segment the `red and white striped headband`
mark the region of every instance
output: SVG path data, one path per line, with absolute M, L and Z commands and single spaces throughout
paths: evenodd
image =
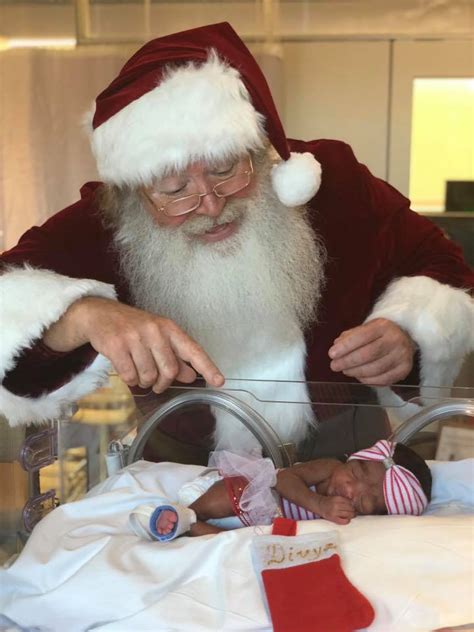
M 428 505 L 428 500 L 417 477 L 406 468 L 395 463 L 393 459 L 396 443 L 385 440 L 379 440 L 374 446 L 357 452 L 351 455 L 348 460 L 382 461 L 386 469 L 383 488 L 385 503 L 389 514 L 401 514 L 420 515 Z

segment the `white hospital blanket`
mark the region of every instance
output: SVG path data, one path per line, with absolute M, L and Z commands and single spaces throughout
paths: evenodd
M 38 626 L 42 632 L 76 632 L 95 629 L 120 632 L 153 631 L 271 630 L 250 557 L 249 544 L 257 532 L 251 527 L 213 536 L 194 538 L 183 537 L 166 544 L 141 540 L 128 528 L 128 514 L 138 504 L 154 502 L 163 496 L 174 499 L 180 486 L 200 473 L 205 468 L 166 463 L 154 464 L 141 461 L 114 476 L 87 498 L 58 508 L 38 524 L 21 555 L 9 569 L 0 571 L 0 612 L 22 626 Z M 473 621 L 473 524 L 471 515 L 430 515 L 421 517 L 399 516 L 357 517 L 349 525 L 340 527 L 324 520 L 299 522 L 299 533 L 339 531 L 342 563 L 348 578 L 370 600 L 376 611 L 376 619 L 370 630 L 382 632 L 426 631 L 449 625 L 460 625 Z M 257 533 L 269 533 L 270 528 L 264 526 Z

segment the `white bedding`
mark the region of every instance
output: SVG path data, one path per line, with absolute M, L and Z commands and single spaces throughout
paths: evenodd
M 154 464 L 141 461 L 105 482 L 87 498 L 58 508 L 37 525 L 23 552 L 10 568 L 0 571 L 0 612 L 22 626 L 38 626 L 41 632 L 76 632 L 94 629 L 121 632 L 168 630 L 200 631 L 223 630 L 271 630 L 250 557 L 249 546 L 252 538 L 271 529 L 244 528 L 218 535 L 193 538 L 183 537 L 166 544 L 141 540 L 130 531 L 128 521 L 129 510 L 145 502 L 153 502 L 163 496 L 173 499 L 180 486 L 200 473 L 204 468 L 165 463 Z M 474 621 L 472 483 L 473 459 L 458 464 L 434 465 L 434 497 L 429 514 L 420 517 L 402 516 L 357 517 L 347 526 L 337 526 L 324 520 L 299 522 L 298 533 L 338 530 L 343 567 L 349 579 L 371 602 L 377 614 L 370 631 L 393 632 L 427 631 L 446 626 L 462 625 Z M 446 486 L 453 468 L 457 468 L 454 485 Z M 452 509 L 466 513 L 449 515 Z

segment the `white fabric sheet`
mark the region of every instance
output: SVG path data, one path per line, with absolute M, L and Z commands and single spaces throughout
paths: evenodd
M 160 497 L 174 499 L 180 486 L 200 473 L 205 468 L 165 463 L 157 464 L 138 462 L 105 482 L 85 499 L 58 508 L 39 523 L 21 555 L 9 569 L 0 571 L 0 612 L 22 626 L 39 626 L 43 632 L 76 632 L 94 629 L 121 632 L 168 630 L 201 631 L 224 630 L 271 630 L 250 557 L 250 541 L 260 533 L 270 533 L 270 528 L 245 528 L 218 535 L 195 538 L 182 537 L 170 543 L 142 541 L 129 530 L 128 521 L 129 512 L 139 504 L 159 501 Z M 343 566 L 348 577 L 370 600 L 376 610 L 376 619 L 370 630 L 382 632 L 426 631 L 449 625 L 460 625 L 473 621 L 473 515 L 392 516 L 357 517 L 347 526 L 338 526 L 324 520 L 299 522 L 299 533 L 338 531 Z

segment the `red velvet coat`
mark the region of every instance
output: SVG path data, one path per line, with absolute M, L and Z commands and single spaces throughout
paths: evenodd
M 307 379 L 317 381 L 340 381 L 345 379 L 342 374 L 334 374 L 329 367 L 328 351 L 334 340 L 342 331 L 361 324 L 371 312 L 378 297 L 382 295 L 391 281 L 400 277 L 426 276 L 456 288 L 469 288 L 473 286 L 473 274 L 463 261 L 460 248 L 446 238 L 433 223 L 409 209 L 409 200 L 388 184 L 372 176 L 366 167 L 357 162 L 349 146 L 338 141 L 319 140 L 314 142 L 291 141 L 292 151 L 312 151 L 322 166 L 322 185 L 310 205 L 311 222 L 327 248 L 326 284 L 320 305 L 318 325 L 306 333 L 308 355 L 306 371 Z M 35 267 L 46 268 L 71 277 L 96 279 L 115 286 L 120 301 L 129 302 L 129 291 L 124 279 L 120 277 L 117 257 L 113 250 L 111 234 L 102 227 L 94 197 L 101 183 L 87 183 L 81 190 L 81 199 L 52 217 L 42 227 L 33 227 L 23 235 L 18 245 L 1 256 L 4 263 L 18 265 L 28 263 Z M 32 350 L 25 349 L 15 368 L 7 371 L 3 383 L 5 388 L 17 394 L 37 396 L 42 391 L 55 389 L 94 358 L 93 349 L 83 348 L 71 354 L 51 354 L 37 345 Z

